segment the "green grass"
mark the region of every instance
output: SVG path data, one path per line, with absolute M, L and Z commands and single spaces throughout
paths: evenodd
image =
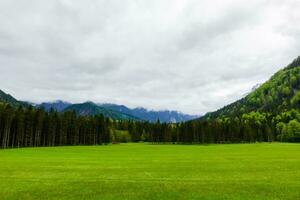
M 288 199 L 293 200 L 300 199 L 300 144 L 265 143 L 261 144 L 204 145 L 161 145 L 139 144 L 128 144 L 101 146 L 55 147 L 43 148 L 31 148 L 0 150 L 0 200 L 29 199 L 99 199 L 103 200 L 110 199 L 133 199 L 137 200 L 146 199 L 160 200 L 165 199 L 213 199 L 248 200 L 259 199 L 263 200 Z

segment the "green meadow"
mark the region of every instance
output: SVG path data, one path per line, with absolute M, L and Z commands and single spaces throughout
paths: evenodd
M 45 147 L 39 148 L 27 148 L 0 150 L 0 200 L 31 199 L 49 199 L 53 200 L 62 199 L 97 199 L 101 200 L 122 199 L 138 200 L 145 199 L 161 200 L 166 199 L 174 200 L 191 199 L 197 199 L 212 200 L 216 199 L 241 200 L 251 200 L 255 199 L 264 200 L 293 200 L 300 199 L 300 144 L 274 143 L 240 144 L 208 145 L 156 145 L 142 144 L 123 144 L 100 146 Z

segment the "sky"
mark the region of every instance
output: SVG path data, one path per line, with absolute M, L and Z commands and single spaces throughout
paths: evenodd
M 185 113 L 201 115 L 209 111 L 213 111 L 239 99 L 249 92 L 252 87 L 269 79 L 271 75 L 291 62 L 300 54 L 300 0 L 292 0 L 153 0 L 53 0 L 49 1 L 31 0 L 22 1 L 16 0 L 0 0 L 0 89 L 19 99 L 38 103 L 60 99 L 76 103 L 87 101 L 122 104 L 132 107 L 143 107 L 156 110 L 177 110 Z

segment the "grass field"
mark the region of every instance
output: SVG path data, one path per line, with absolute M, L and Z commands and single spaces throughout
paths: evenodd
M 207 145 L 161 145 L 139 144 L 126 144 L 102 146 L 90 146 L 35 148 L 0 150 L 0 200 L 27 199 L 97 199 L 101 200 L 112 199 L 133 199 L 137 200 L 146 199 L 160 200 L 165 199 L 210 199 L 251 200 L 255 199 L 268 200 L 274 199 L 295 200 L 300 199 L 300 144 L 282 144 L 278 143 L 268 144 L 259 144 Z

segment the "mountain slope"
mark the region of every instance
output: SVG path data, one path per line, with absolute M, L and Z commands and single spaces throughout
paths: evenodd
M 283 69 L 274 74 L 269 80 L 260 86 L 245 97 L 215 112 L 209 113 L 199 119 L 204 119 L 222 117 L 230 117 L 237 116 L 254 111 L 264 112 L 269 113 L 276 114 L 293 109 L 300 109 L 300 57 L 299 57 L 293 61 L 293 62 Z
M 136 117 L 132 116 L 125 113 L 120 112 L 116 111 L 103 107 L 100 106 L 92 102 L 84 102 L 86 103 L 77 104 L 73 104 L 64 109 L 63 111 L 74 111 L 78 114 L 83 116 L 92 115 L 97 115 L 102 114 L 106 117 L 109 117 L 116 120 L 140 120 Z
M 129 115 L 135 116 L 143 120 L 149 121 L 151 122 L 155 122 L 159 119 L 162 122 L 173 122 L 173 123 L 177 122 L 181 122 L 191 120 L 196 118 L 199 116 L 191 115 L 183 114 L 183 113 L 175 111 L 167 111 L 169 110 L 163 111 L 150 111 L 144 108 L 137 108 L 131 109 L 123 105 L 109 104 L 99 104 L 99 105 L 109 109 L 112 110 L 128 114 Z
M 12 106 L 29 106 L 29 104 L 25 102 L 19 101 L 9 94 L 6 93 L 1 90 L 0 91 L 0 102 L 4 103 L 8 103 L 9 104 Z

